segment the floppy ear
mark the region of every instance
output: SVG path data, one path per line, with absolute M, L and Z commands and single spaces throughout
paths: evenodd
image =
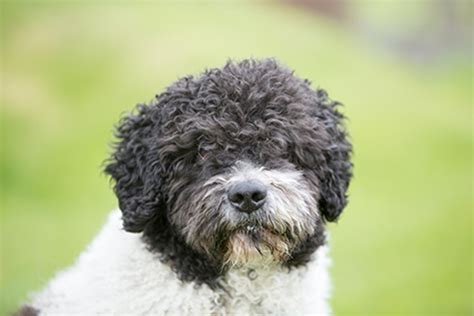
M 343 123 L 344 116 L 336 110 L 340 103 L 328 99 L 326 92 L 318 89 L 317 94 L 318 103 L 320 107 L 319 118 L 322 122 L 326 132 L 326 143 L 323 149 L 324 162 L 322 168 L 322 173 L 320 179 L 320 198 L 318 204 L 320 210 L 322 214 L 327 221 L 336 221 L 343 210 L 347 203 L 347 191 L 352 175 L 352 164 L 350 160 L 352 151 L 352 147 L 348 140 L 348 136 Z
M 119 202 L 119 206 L 123 214 L 123 225 L 125 230 L 131 232 L 141 232 L 147 223 L 153 216 L 162 200 L 161 185 L 161 166 L 158 155 L 158 141 L 159 125 L 156 105 L 146 105 L 138 104 L 137 109 L 137 114 L 131 114 L 120 121 L 116 130 L 117 142 L 114 146 L 114 151 L 105 168 L 105 172 L 115 180 L 114 190 Z

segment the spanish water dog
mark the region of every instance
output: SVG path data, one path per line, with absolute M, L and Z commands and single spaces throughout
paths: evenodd
M 344 124 L 345 118 L 339 111 L 340 103 L 330 99 L 324 90 L 311 87 L 309 81 L 298 78 L 291 70 L 272 59 L 256 60 L 250 59 L 238 62 L 230 61 L 222 68 L 209 69 L 197 76 L 186 76 L 173 83 L 149 103 L 137 105 L 134 111 L 121 119 L 116 128 L 116 139 L 111 156 L 105 163 L 105 172 L 111 177 L 120 208 L 111 213 L 102 230 L 73 266 L 58 274 L 18 312 L 25 315 L 201 315 L 250 314 L 325 315 L 330 313 L 328 302 L 330 289 L 326 224 L 337 220 L 347 203 L 346 193 L 352 174 L 351 154 L 352 150 Z

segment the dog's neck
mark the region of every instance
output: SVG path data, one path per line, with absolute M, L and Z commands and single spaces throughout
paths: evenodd
M 311 299 L 313 295 L 319 297 L 323 291 L 320 289 L 326 287 L 328 282 L 326 269 L 328 264 L 327 251 L 327 247 L 323 246 L 310 256 L 309 262 L 303 266 L 297 267 L 290 267 L 282 265 L 276 265 L 253 267 L 243 266 L 231 268 L 221 279 L 222 285 L 218 291 L 219 295 L 219 307 L 229 311 L 238 311 L 244 314 L 264 314 L 276 310 L 292 310 L 283 306 L 292 300 L 290 293 L 300 293 L 304 289 L 308 289 L 311 294 L 306 296 Z M 322 283 L 313 284 L 309 281 L 316 279 Z
M 231 268 L 221 280 L 221 286 L 218 292 L 220 293 L 219 304 L 227 310 L 236 310 L 235 303 L 244 304 L 247 306 L 252 306 L 252 310 L 258 312 L 261 305 L 269 293 L 278 292 L 280 287 L 282 287 L 282 283 L 286 286 L 291 286 L 291 280 L 295 278 L 296 270 L 291 273 L 289 269 L 281 266 L 273 266 L 269 267 L 251 268 L 247 267 Z

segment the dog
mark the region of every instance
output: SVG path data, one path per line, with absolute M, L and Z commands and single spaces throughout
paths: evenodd
M 222 68 L 210 69 L 196 77 L 188 76 L 178 80 L 147 104 L 140 104 L 117 125 L 113 152 L 105 164 L 105 172 L 111 177 L 120 208 L 111 213 L 101 232 L 72 267 L 60 273 L 18 313 L 26 315 L 227 315 L 283 314 L 290 315 L 330 315 L 328 300 L 330 293 L 329 264 L 326 227 L 328 222 L 336 221 L 347 204 L 347 191 L 352 175 L 352 147 L 344 124 L 345 118 L 338 110 L 340 103 L 331 100 L 323 89 L 311 89 L 309 81 L 300 79 L 289 69 L 273 59 L 230 61 Z

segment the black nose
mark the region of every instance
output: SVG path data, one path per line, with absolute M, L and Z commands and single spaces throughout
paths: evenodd
M 236 183 L 231 186 L 228 191 L 228 198 L 232 205 L 237 209 L 242 212 L 251 213 L 259 209 L 265 203 L 265 199 L 267 195 L 267 190 L 264 184 L 257 180 L 248 180 Z

